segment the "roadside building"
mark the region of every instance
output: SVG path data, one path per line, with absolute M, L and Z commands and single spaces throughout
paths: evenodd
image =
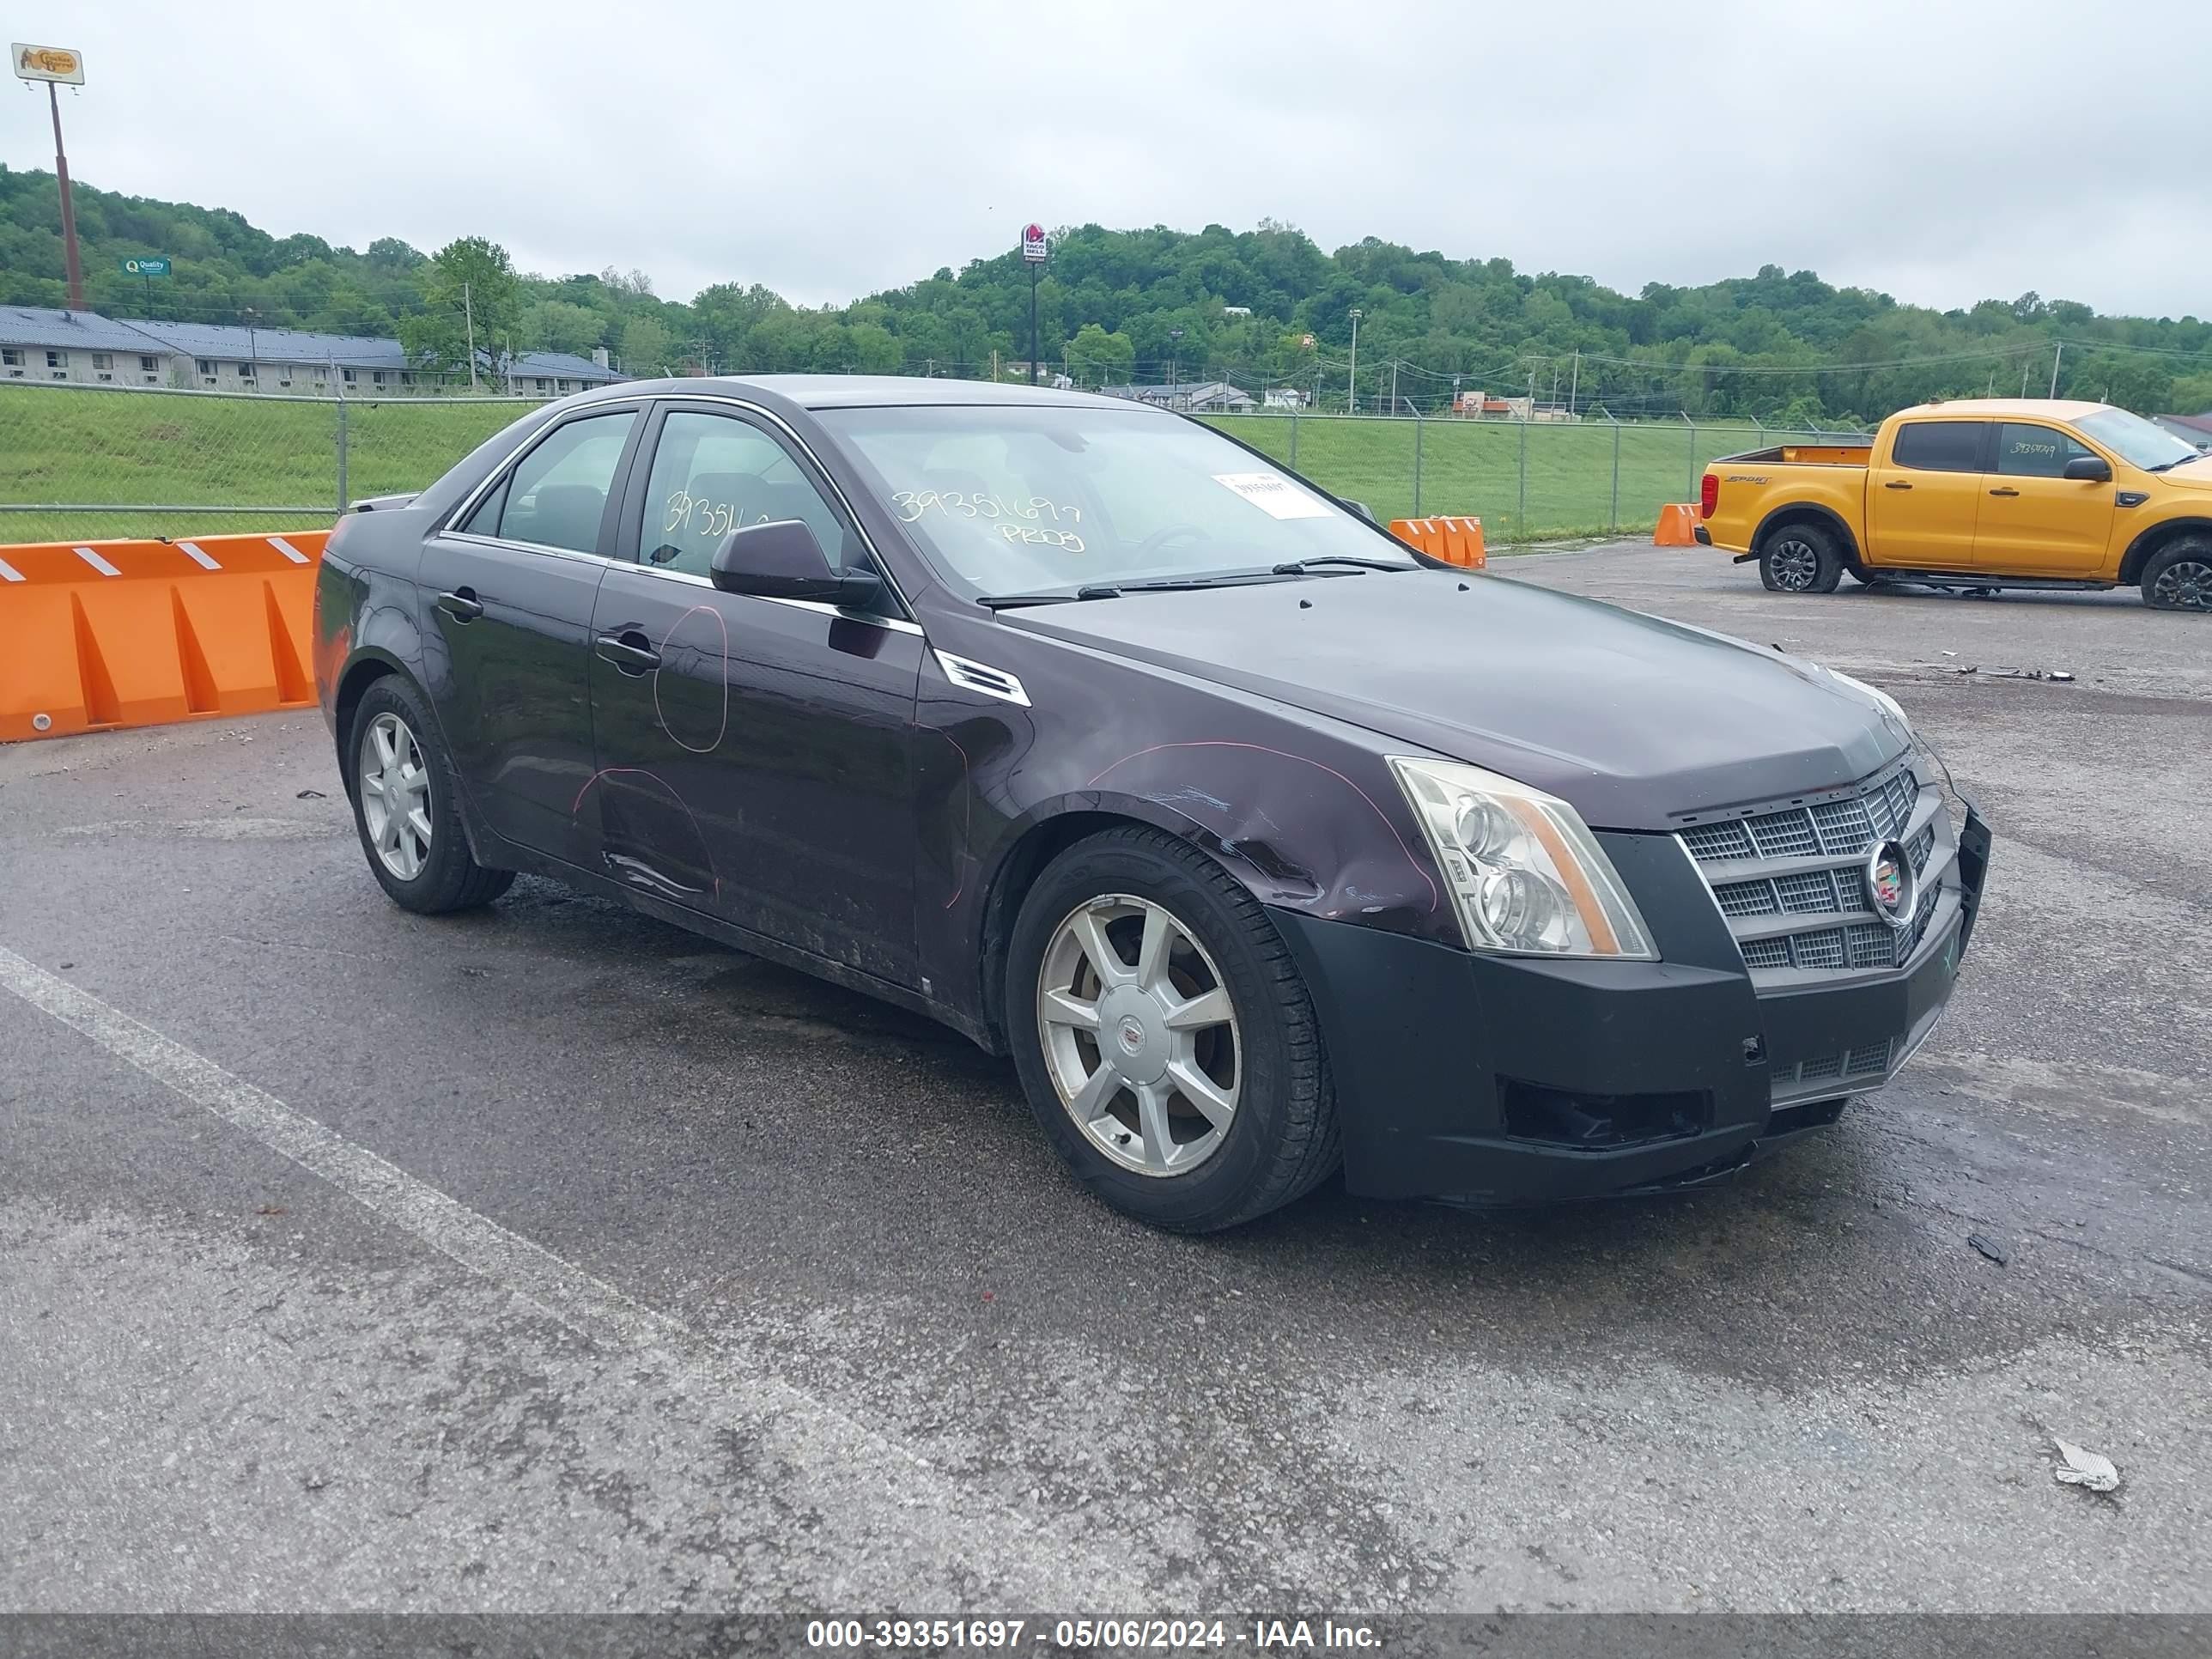
M 1241 412 L 1255 408 L 1255 399 L 1226 381 L 1195 381 L 1174 384 L 1134 385 L 1101 387 L 1104 395 L 1127 398 L 1180 411 Z
M 2201 449 L 2212 449 L 2212 411 L 2193 416 L 2162 415 L 2152 417 L 2156 423 L 2166 430 Z
M 169 347 L 128 326 L 89 312 L 21 307 L 0 307 L 0 380 L 138 386 L 167 385 L 171 380 L 173 354 Z

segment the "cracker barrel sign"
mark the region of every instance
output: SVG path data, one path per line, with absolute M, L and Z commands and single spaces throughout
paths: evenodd
M 10 54 L 17 76 L 25 80 L 82 85 L 86 82 L 82 56 L 74 50 L 16 43 L 11 45 Z

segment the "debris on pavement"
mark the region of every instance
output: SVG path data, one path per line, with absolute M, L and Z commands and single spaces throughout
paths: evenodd
M 2079 1486 L 2100 1493 L 2113 1492 L 2120 1483 L 2120 1473 L 2108 1458 L 2054 1436 L 2053 1442 L 2064 1460 L 2065 1466 L 2053 1470 L 2057 1482 Z
M 2008 1263 L 2008 1251 L 2002 1245 L 1980 1234 L 1969 1234 L 1966 1242 L 1982 1255 L 2001 1267 Z
M 2075 677 L 2067 671 L 2035 668 L 2011 668 L 1996 672 L 1996 678 L 2043 681 L 2071 682 Z
M 295 799 L 325 799 L 324 792 L 312 788 L 305 788 L 297 793 Z

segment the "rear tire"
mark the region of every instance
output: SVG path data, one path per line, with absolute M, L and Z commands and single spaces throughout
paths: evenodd
M 1166 1230 L 1199 1234 L 1237 1225 L 1293 1200 L 1328 1176 L 1341 1158 L 1333 1091 L 1313 1004 L 1284 940 L 1260 903 L 1217 863 L 1164 831 L 1134 824 L 1096 835 L 1072 847 L 1044 871 L 1024 900 L 1010 941 L 1005 1015 L 1023 1088 L 1041 1127 L 1079 1182 L 1094 1194 L 1133 1218 Z M 1115 958 L 1102 973 L 1096 963 L 1101 947 Z M 1149 952 L 1143 941 L 1149 928 L 1160 943 Z
M 1769 591 L 1797 593 L 1831 593 L 1838 586 L 1844 568 L 1832 533 L 1813 524 L 1792 523 L 1770 532 L 1760 545 L 1759 564 L 1763 586 Z
M 389 675 L 373 684 L 359 701 L 348 737 L 345 783 L 355 810 L 356 829 L 372 873 L 396 904 L 421 915 L 445 914 L 487 905 L 511 887 L 515 872 L 483 867 L 474 860 L 459 812 L 457 775 L 428 708 L 411 684 Z
M 2203 611 L 2212 611 L 2212 542 L 2191 538 L 2168 545 L 2152 557 L 2142 570 L 2141 586 L 2144 604 L 2156 609 Z

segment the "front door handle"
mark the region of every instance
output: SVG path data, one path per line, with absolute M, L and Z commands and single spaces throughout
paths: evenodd
M 597 654 L 625 674 L 636 677 L 661 666 L 661 657 L 641 630 L 627 629 L 619 633 L 599 636 L 596 641 Z
M 2020 492 L 2017 489 L 2008 487 L 1993 488 L 1990 492 L 1992 496 L 2012 497 L 2019 495 Z
M 1893 480 L 1886 483 L 1884 488 L 1894 490 L 1909 490 L 1914 487 L 1910 482 Z
M 485 608 L 471 589 L 465 586 L 455 591 L 441 592 L 437 598 L 438 606 L 463 623 L 482 617 Z

